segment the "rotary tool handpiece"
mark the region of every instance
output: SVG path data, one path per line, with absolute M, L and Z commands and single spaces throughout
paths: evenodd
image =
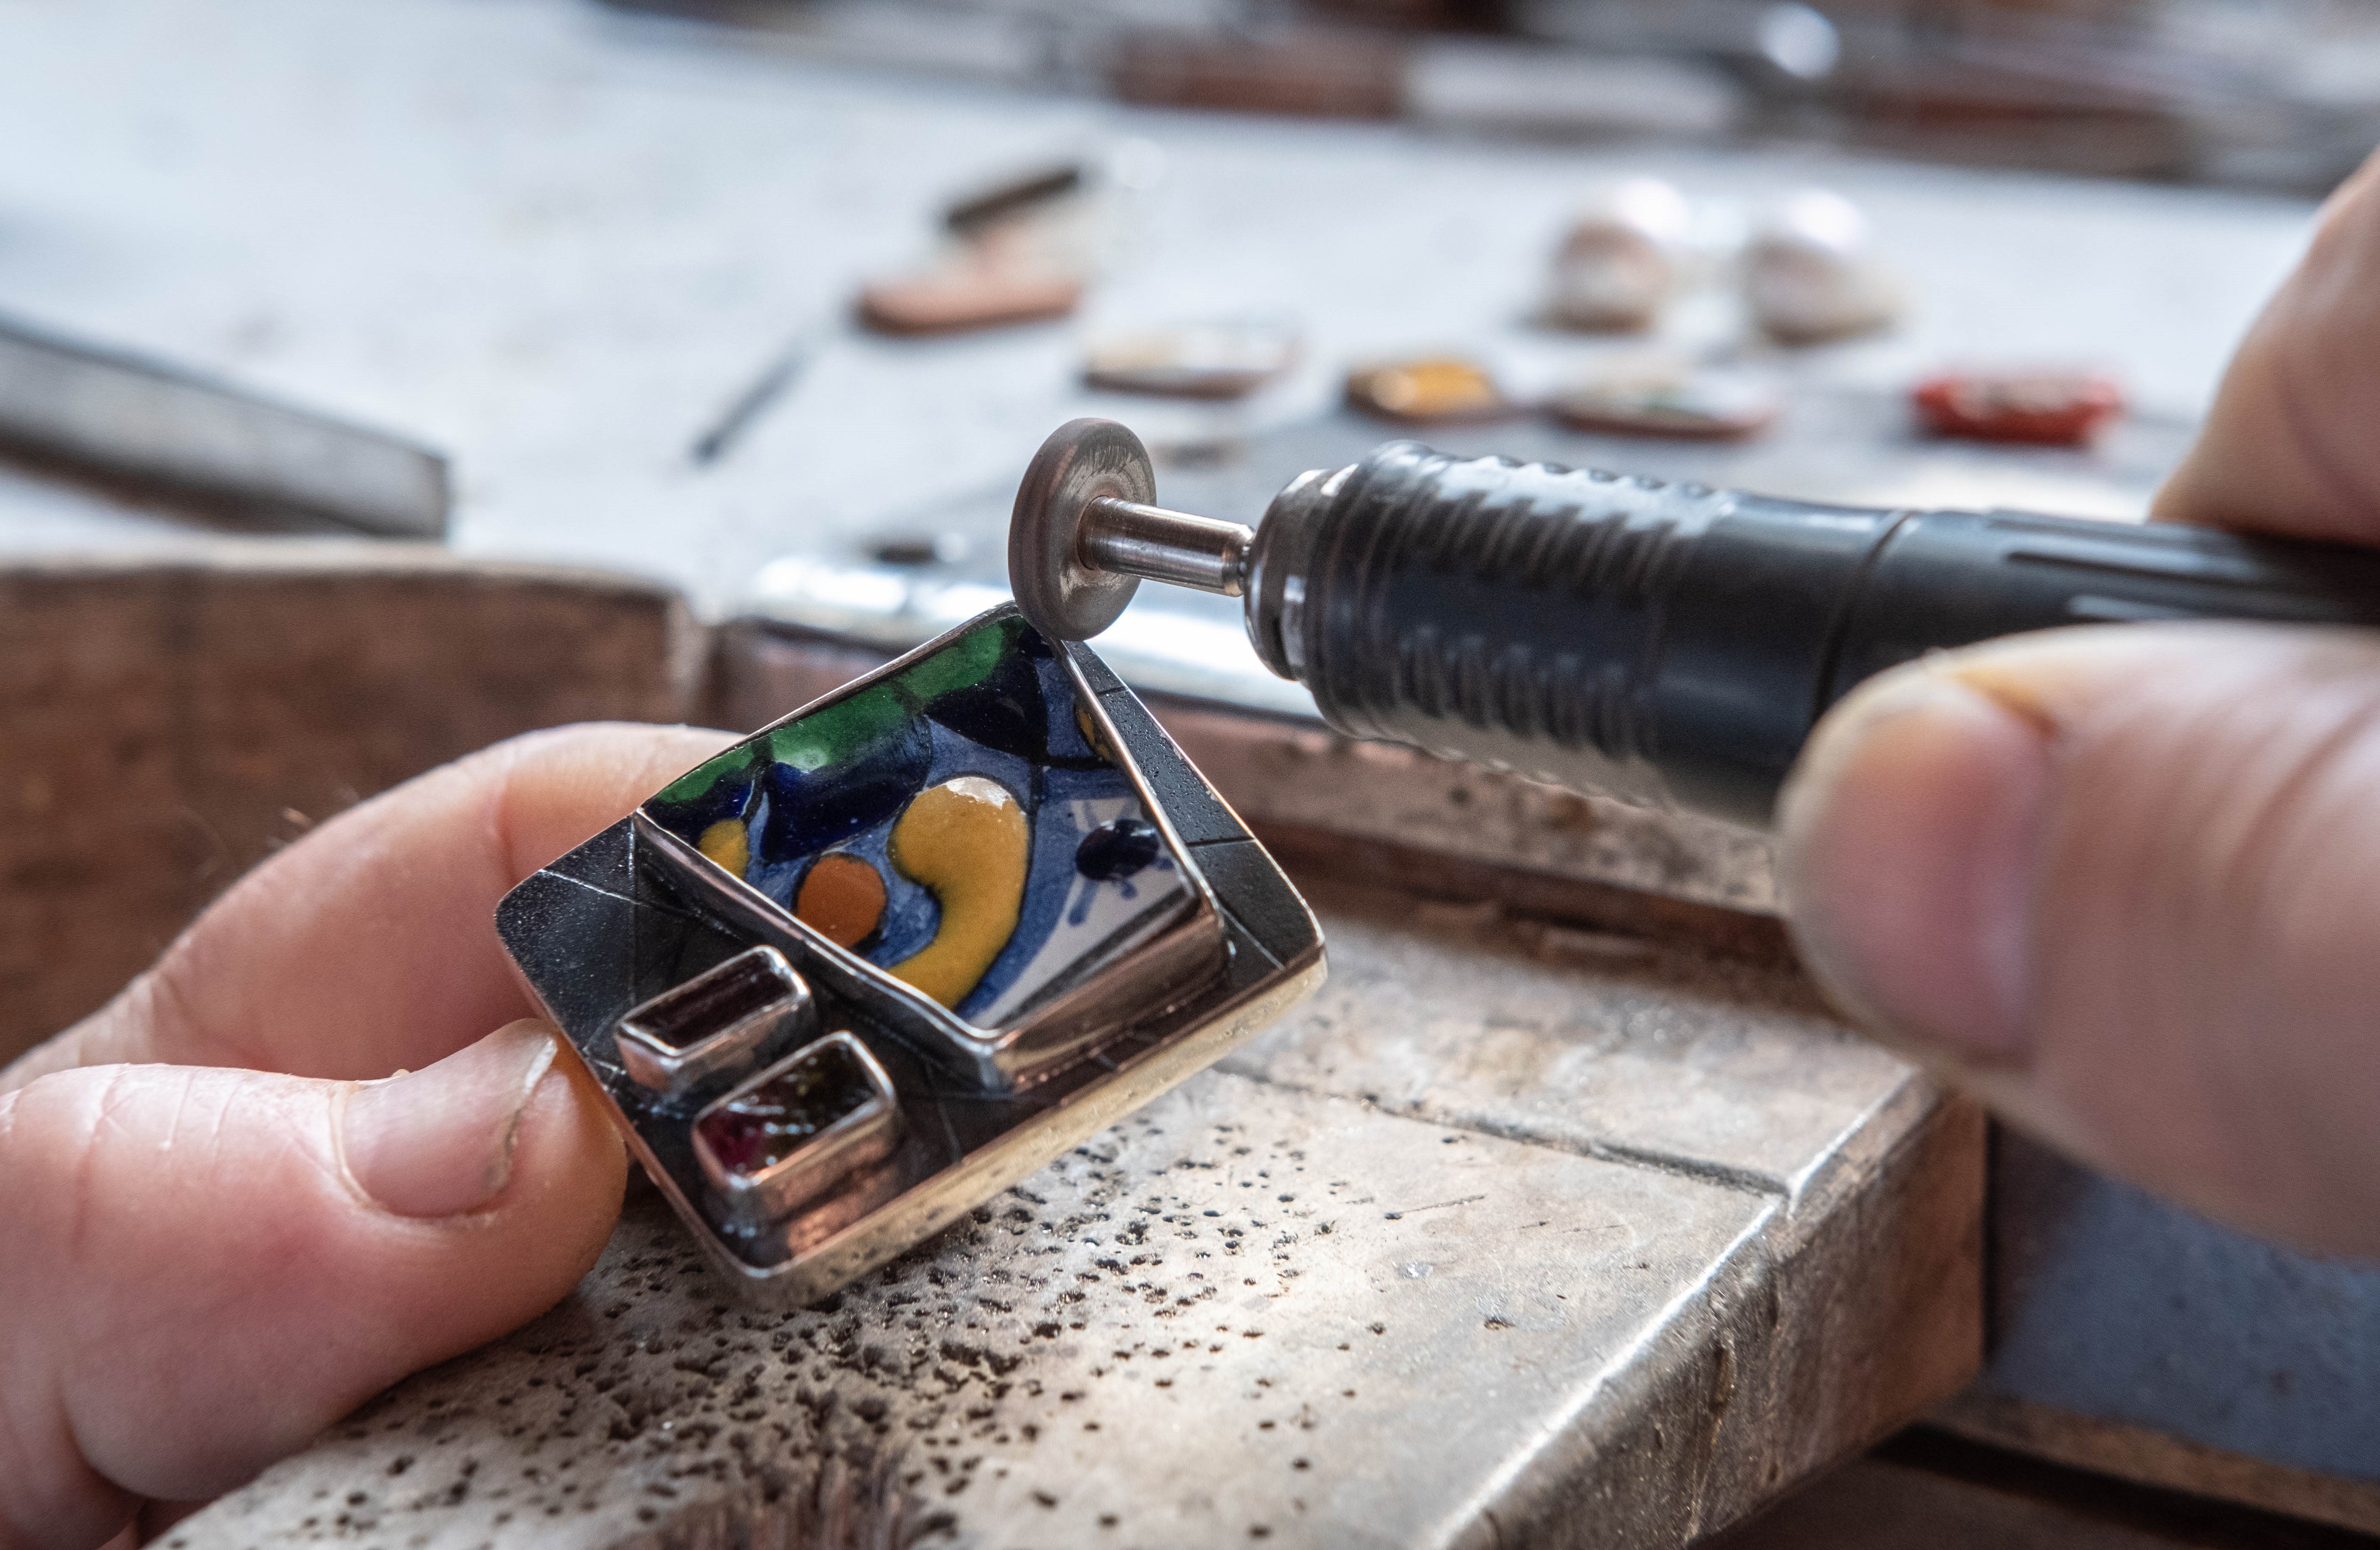
M 1822 712 L 1865 677 L 1931 650 L 2058 624 L 2203 618 L 2380 625 L 2380 552 L 2188 528 L 2020 515 L 1849 509 L 1496 458 L 1455 459 L 1410 442 L 1387 443 L 1350 467 L 1304 475 L 1277 496 L 1257 530 L 1156 509 L 1140 443 L 1111 421 L 1074 421 L 1046 443 L 1020 490 L 1011 543 L 1011 577 L 1026 615 L 1050 634 L 1082 639 L 1113 619 L 1142 575 L 1244 597 L 1250 640 L 1271 671 L 1307 685 L 1327 721 L 1352 737 L 1399 741 L 1576 789 L 1767 825 L 1781 781 Z

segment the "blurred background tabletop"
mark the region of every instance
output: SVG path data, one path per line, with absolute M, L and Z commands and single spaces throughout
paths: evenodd
M 845 552 L 1012 482 L 1052 424 L 1120 406 L 1078 385 L 1081 341 L 1096 330 L 1219 315 L 1286 317 L 1305 333 L 1305 369 L 1227 422 L 1233 431 L 1307 421 L 1327 408 L 1351 359 L 1435 347 L 1483 354 L 1527 381 L 1645 345 L 1553 333 L 1533 324 L 1550 250 L 1581 201 L 1621 176 L 1658 174 L 1738 219 L 1783 189 L 1822 183 L 1861 203 L 1914 301 L 1904 326 L 1877 340 L 1755 357 L 1806 403 L 1876 395 L 1875 422 L 1747 447 L 1718 471 L 1775 493 L 2135 514 L 2247 320 L 2305 236 L 2310 197 L 1914 163 L 1828 144 L 1519 139 L 1399 122 L 1230 116 L 1014 90 L 977 76 L 846 68 L 727 28 L 553 0 L 389 6 L 5 0 L 0 80 L 0 309 L 97 341 L 134 346 L 424 442 L 449 454 L 458 479 L 452 543 L 463 552 L 620 565 L 676 582 L 714 617 L 746 600 L 763 564 L 788 551 Z M 1147 141 L 1160 171 L 1075 321 L 936 340 L 882 339 L 846 325 L 856 285 L 927 255 L 942 202 L 990 176 L 1123 141 Z M 2119 374 L 2140 406 L 2131 435 L 2095 454 L 2009 457 L 1911 442 L 1897 394 L 1922 369 L 1963 361 L 2086 366 Z M 17 551 L 171 537 L 171 525 L 15 479 L 0 487 L 0 542 Z M 798 379 L 720 462 L 698 467 L 686 449 L 793 341 L 813 343 Z M 1727 303 L 1715 295 L 1663 325 L 1688 348 L 1734 337 Z M 1581 442 L 1571 456 L 1663 473 L 1680 455 L 1656 443 Z M 1153 441 L 1180 410 L 1123 404 Z

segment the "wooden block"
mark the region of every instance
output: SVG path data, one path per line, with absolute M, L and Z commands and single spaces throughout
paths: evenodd
M 96 1007 L 152 959 L 200 907 L 265 854 L 337 811 L 427 769 L 521 731 L 588 719 L 685 720 L 697 696 L 703 637 L 674 591 L 591 573 L 464 561 L 437 549 L 279 541 L 220 544 L 167 558 L 19 561 L 0 567 L 0 720 L 11 757 L 0 782 L 0 1059 L 15 1054 Z

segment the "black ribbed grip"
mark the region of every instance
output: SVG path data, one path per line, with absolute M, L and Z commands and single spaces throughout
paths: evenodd
M 1401 741 L 1572 787 L 1767 823 L 1780 782 L 1819 714 L 1862 678 L 1928 650 L 2056 624 L 2133 619 L 2228 618 L 2380 624 L 2380 557 L 2357 549 L 2245 539 L 2205 530 L 2008 515 L 1899 513 L 1821 506 L 1537 464 L 1451 457 L 1400 442 L 1329 478 L 1301 481 L 1277 501 L 1258 533 L 1248 596 L 1250 635 L 1274 670 L 1305 683 L 1332 725 L 1355 737 Z

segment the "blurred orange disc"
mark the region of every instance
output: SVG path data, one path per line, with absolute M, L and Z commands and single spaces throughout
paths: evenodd
M 1432 357 L 1364 367 L 1349 374 L 1345 395 L 1350 406 L 1395 421 L 1416 424 L 1489 421 L 1509 417 L 1518 408 L 1504 394 L 1486 367 L 1455 357 Z

